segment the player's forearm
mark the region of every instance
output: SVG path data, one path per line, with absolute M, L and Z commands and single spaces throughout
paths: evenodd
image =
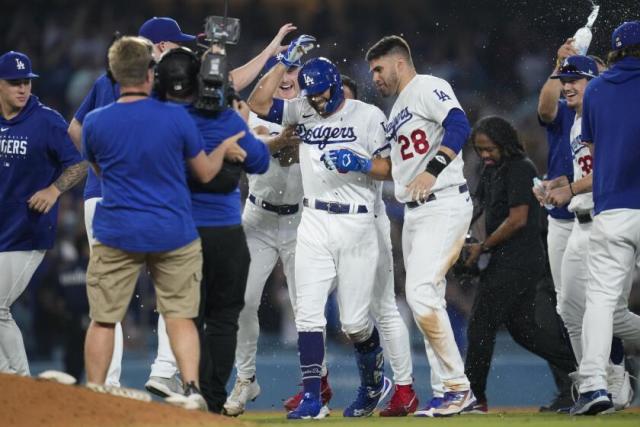
M 593 174 L 590 174 L 570 184 L 572 190 L 573 190 L 572 194 L 579 194 L 588 193 L 592 191 Z
M 247 101 L 250 109 L 260 116 L 267 116 L 272 105 L 274 95 L 287 68 L 283 64 L 278 63 L 264 76 L 257 83 Z
M 559 80 L 549 78 L 542 87 L 539 98 L 538 110 L 538 114 L 541 120 L 546 123 L 552 122 L 556 117 L 558 109 L 558 102 L 560 98 L 562 88 Z
M 262 52 L 245 64 L 237 68 L 233 69 L 230 73 L 235 88 L 238 92 L 243 90 L 256 79 L 266 62 L 270 58 L 270 53 L 265 48 Z
M 391 161 L 387 158 L 375 158 L 371 160 L 371 168 L 367 175 L 377 180 L 392 180 L 391 169 Z
M 74 186 L 79 182 L 86 176 L 88 167 L 88 162 L 82 161 L 78 163 L 67 167 L 53 184 L 58 190 L 62 193 Z
M 68 132 L 69 136 L 73 143 L 80 152 L 82 152 L 81 144 L 82 140 L 82 124 L 76 120 L 78 119 L 73 118 L 70 123 L 68 128 Z
M 491 235 L 486 238 L 483 244 L 484 248 L 489 249 L 493 248 L 507 241 L 518 231 L 526 225 L 528 216 L 528 205 L 522 205 L 510 208 L 510 212 L 509 215 Z

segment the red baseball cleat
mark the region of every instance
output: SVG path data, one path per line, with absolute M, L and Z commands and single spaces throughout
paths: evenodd
M 323 406 L 327 405 L 331 399 L 333 395 L 331 388 L 328 382 L 328 375 L 321 377 L 321 402 Z M 296 409 L 299 405 L 303 397 L 303 391 L 300 392 L 284 401 L 284 408 L 288 411 L 292 411 Z
M 416 411 L 419 402 L 416 394 L 411 384 L 406 385 L 396 385 L 395 388 L 394 393 L 385 409 L 380 412 L 380 416 L 385 417 L 396 417 L 405 416 Z

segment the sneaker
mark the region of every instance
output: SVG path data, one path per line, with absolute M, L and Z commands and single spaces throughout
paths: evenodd
M 166 398 L 172 396 L 181 396 L 184 394 L 182 381 L 177 374 L 176 374 L 169 378 L 165 378 L 157 376 L 150 376 L 148 380 L 145 384 L 145 389 L 151 393 L 162 398 Z
M 170 404 L 178 406 L 188 410 L 195 410 L 208 411 L 208 407 L 206 402 L 200 391 L 194 382 L 189 382 L 186 387 L 183 395 L 179 395 L 175 394 L 165 398 L 165 401 Z
M 383 417 L 394 417 L 405 416 L 416 411 L 419 402 L 415 392 L 410 384 L 406 385 L 396 385 L 395 390 L 386 408 L 378 414 Z
M 579 398 L 570 411 L 570 415 L 594 415 L 602 413 L 603 414 L 614 412 L 614 406 L 606 390 L 602 389 L 592 391 L 579 394 Z
M 466 408 L 462 413 L 464 415 L 469 414 L 473 414 L 486 415 L 488 412 L 488 405 L 486 401 L 482 402 L 478 401 L 476 401 L 476 403 L 471 406 Z
M 462 413 L 472 407 L 477 403 L 477 402 L 473 393 L 470 389 L 463 391 L 457 391 L 445 392 L 442 403 L 439 406 L 432 409 L 432 413 L 434 417 L 440 417 L 449 416 Z
M 246 404 L 249 400 L 254 401 L 259 396 L 261 389 L 254 375 L 252 378 L 248 379 L 237 377 L 234 387 L 223 406 L 223 414 L 229 416 L 237 416 L 244 413 Z
M 570 409 L 574 403 L 574 399 L 570 396 L 559 394 L 547 405 L 541 406 L 538 411 L 542 413 L 548 412 L 563 413 L 568 413 Z
M 327 414 L 322 410 L 323 406 L 319 398 L 317 398 L 313 393 L 304 393 L 301 402 L 297 408 L 287 414 L 287 419 L 323 419 Z
M 328 374 L 321 377 L 321 401 L 324 407 L 328 412 L 328 404 L 332 397 L 333 393 L 331 388 L 328 382 Z M 300 392 L 284 401 L 284 405 L 285 409 L 289 412 L 295 410 L 299 405 L 302 400 L 304 391 L 300 391 Z M 301 386 L 303 384 L 298 384 Z
M 444 400 L 444 398 L 439 396 L 434 396 L 427 404 L 424 408 L 415 412 L 413 416 L 422 417 L 433 417 L 433 412 L 432 414 L 433 409 L 440 406 Z
M 151 402 L 152 400 L 151 395 L 143 391 L 138 390 L 130 388 L 122 387 L 117 387 L 109 385 L 104 385 L 93 383 L 87 383 L 86 386 L 89 389 L 95 392 L 109 394 L 115 396 L 127 398 L 141 401 L 146 402 Z
M 356 400 L 343 411 L 343 417 L 363 417 L 370 416 L 377 407 L 383 400 L 390 391 L 392 387 L 392 383 L 390 379 L 386 377 L 383 377 L 382 384 L 377 388 L 365 386 L 359 386 Z
M 625 369 L 624 365 L 609 365 L 607 368 L 607 388 L 610 392 L 612 402 L 616 411 L 620 411 L 630 406 L 632 400 L 634 395 L 631 385 L 629 373 Z

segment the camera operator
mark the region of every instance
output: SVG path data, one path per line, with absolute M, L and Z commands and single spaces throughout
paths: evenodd
M 203 394 L 212 412 L 221 413 L 226 397 L 225 387 L 233 367 L 239 314 L 244 304 L 244 295 L 250 259 L 245 235 L 241 223 L 241 200 L 238 186 L 239 174 L 234 172 L 237 166 L 226 164 L 224 174 L 205 185 L 190 184 L 194 219 L 202 242 L 204 259 L 200 315 L 199 320 L 202 343 L 201 385 Z M 206 153 L 213 150 L 227 137 L 243 131 L 246 135 L 237 142 L 247 153 L 241 168 L 247 173 L 259 174 L 267 171 L 271 155 L 266 145 L 252 134 L 246 123 L 234 109 L 230 107 L 228 94 L 224 94 L 218 111 L 205 111 L 197 109 L 194 105 L 203 90 L 199 84 L 200 59 L 187 48 L 177 48 L 165 54 L 157 66 L 157 83 L 156 90 L 159 96 L 170 102 L 182 104 L 195 122 L 203 138 Z M 233 104 L 241 102 L 233 99 Z
M 576 362 L 568 342 L 562 333 L 561 322 L 558 316 L 552 327 L 544 328 L 535 321 L 536 286 L 544 272 L 544 251 L 540 233 L 540 209 L 531 191 L 531 183 L 536 174 L 535 167 L 525 154 L 516 131 L 510 123 L 500 117 L 488 117 L 479 121 L 473 128 L 471 139 L 476 152 L 485 165 L 479 186 L 475 196 L 485 215 L 487 238 L 481 243 L 474 243 L 466 246 L 469 253 L 466 266 L 471 267 L 483 252 L 490 252 L 491 256 L 487 268 L 482 272 L 468 327 L 468 349 L 465 366 L 465 370 L 478 403 L 474 409 L 475 413 L 487 413 L 486 383 L 498 327 L 504 324 L 515 341 L 530 351 L 542 357 L 568 375 L 575 370 Z

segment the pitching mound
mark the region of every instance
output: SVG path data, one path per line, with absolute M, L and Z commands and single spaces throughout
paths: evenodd
M 148 403 L 94 392 L 83 387 L 62 385 L 57 383 L 12 375 L 0 374 L 0 425 L 10 427 L 32 427 L 39 426 L 56 427 L 139 426 L 238 426 L 247 424 L 227 417 L 195 411 L 190 411 L 157 402 Z

